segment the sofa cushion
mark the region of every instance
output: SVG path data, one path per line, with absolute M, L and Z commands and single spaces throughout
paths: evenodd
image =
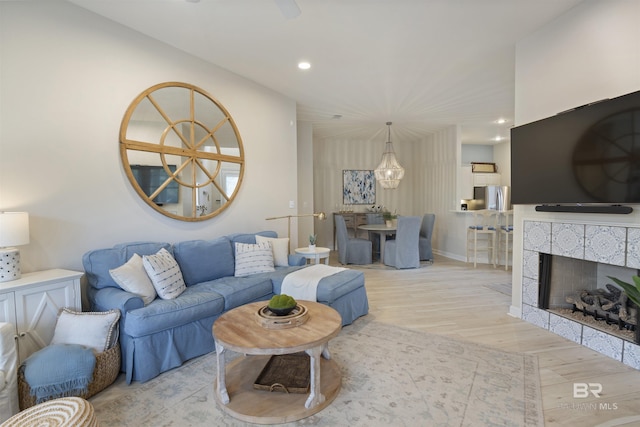
M 83 265 L 88 284 L 95 289 L 100 289 L 108 287 L 113 287 L 120 288 L 109 273 L 110 270 L 118 268 L 127 262 L 124 251 L 120 249 L 108 248 L 110 249 L 101 249 L 89 251 L 83 255 Z
M 171 329 L 222 313 L 224 309 L 225 299 L 219 294 L 208 289 L 202 291 L 197 285 L 188 287 L 179 297 L 169 300 L 157 299 L 147 306 L 129 311 L 124 321 L 123 332 L 132 337 L 140 337 Z
M 93 250 L 83 254 L 83 265 L 86 275 L 88 283 L 92 288 L 101 289 L 107 287 L 119 287 L 110 274 L 109 270 L 118 268 L 127 262 L 135 252 L 140 256 L 153 254 L 157 252 L 162 248 L 166 249 L 171 253 L 171 246 L 169 243 L 157 242 L 134 242 L 119 244 L 111 248 Z
M 211 240 L 195 240 L 176 243 L 173 247 L 175 257 L 182 271 L 185 282 L 187 286 L 206 281 L 208 281 L 227 276 L 233 276 L 235 271 L 233 247 L 230 240 L 226 236 Z
M 226 277 L 218 279 L 214 281 L 206 282 L 196 285 L 196 287 L 204 292 L 214 292 L 224 297 L 224 311 L 252 302 L 263 299 L 268 296 L 272 295 L 273 289 L 271 278 L 271 273 L 263 273 L 245 277 Z
M 274 271 L 274 265 L 272 248 L 269 242 L 255 244 L 235 243 L 235 270 L 234 277 L 240 277 L 249 276 L 254 274 Z
M 118 244 L 114 245 L 114 248 L 124 250 L 126 258 L 129 259 L 135 252 L 141 256 L 147 255 L 151 255 L 157 253 L 161 249 L 166 249 L 173 257 L 173 250 L 171 244 L 166 242 L 158 242 L 140 241 L 135 242 L 131 242 Z
M 256 233 L 236 233 L 228 235 L 228 238 L 231 240 L 232 244 L 238 243 L 255 244 L 256 242 L 256 235 L 258 235 L 266 237 L 277 238 L 278 236 L 276 232 L 267 230 L 268 231 L 263 231 Z
M 133 254 L 131 258 L 123 265 L 115 269 L 109 270 L 111 276 L 118 285 L 124 290 L 140 296 L 143 300 L 145 305 L 148 304 L 156 298 L 157 294 L 155 289 L 144 267 L 142 257 L 137 254 Z

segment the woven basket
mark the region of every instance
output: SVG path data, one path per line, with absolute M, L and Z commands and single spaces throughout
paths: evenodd
M 89 385 L 86 393 L 77 395 L 85 400 L 96 394 L 114 382 L 120 372 L 121 358 L 120 346 L 118 342 L 115 346 L 103 352 L 96 354 L 96 362 L 93 374 L 93 378 Z M 21 411 L 36 404 L 36 398 L 30 394 L 30 387 L 24 376 L 24 364 L 18 369 L 18 383 L 19 405 Z M 48 400 L 63 397 L 65 396 L 53 396 Z
M 29 408 L 14 415 L 1 424 L 4 427 L 32 427 L 55 426 L 78 427 L 99 427 L 99 423 L 95 415 L 94 409 L 90 402 L 78 397 L 67 397 L 47 401 Z

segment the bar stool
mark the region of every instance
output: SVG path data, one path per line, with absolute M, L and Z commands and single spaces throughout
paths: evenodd
M 473 224 L 467 227 L 467 245 L 466 252 L 467 262 L 470 262 L 470 253 L 473 253 L 474 269 L 477 265 L 478 257 L 479 252 L 487 252 L 488 261 L 493 264 L 494 268 L 496 267 L 497 249 L 497 225 L 498 216 L 496 210 L 482 210 L 472 211 L 473 219 Z
M 509 254 L 512 253 L 513 235 L 513 210 L 502 212 L 500 216 L 501 218 L 499 229 L 498 242 L 499 252 L 504 253 L 504 262 L 505 270 L 508 270 L 510 257 Z

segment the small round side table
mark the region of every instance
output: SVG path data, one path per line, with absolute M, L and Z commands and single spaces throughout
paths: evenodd
M 308 247 L 302 247 L 300 248 L 296 248 L 295 251 L 298 254 L 303 255 L 307 259 L 311 260 L 315 260 L 315 264 L 319 263 L 321 259 L 325 259 L 325 264 L 328 265 L 329 263 L 329 259 L 330 249 L 325 247 L 315 247 L 313 250 Z

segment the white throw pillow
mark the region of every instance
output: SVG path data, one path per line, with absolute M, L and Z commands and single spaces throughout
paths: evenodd
M 273 253 L 271 246 L 268 242 L 255 244 L 235 243 L 235 277 L 240 277 L 265 272 L 275 271 L 273 257 Z
M 256 243 L 270 242 L 272 246 L 273 257 L 275 266 L 289 266 L 288 256 L 289 248 L 289 238 L 274 238 L 256 235 Z
M 102 352 L 110 348 L 118 340 L 117 327 L 120 316 L 120 311 L 116 309 L 103 312 L 76 312 L 64 307 L 61 311 L 58 317 L 51 344 L 74 344 L 81 345 L 92 348 L 97 352 Z
M 115 269 L 109 270 L 110 275 L 114 280 L 123 290 L 139 295 L 143 300 L 145 305 L 151 303 L 157 296 L 155 289 L 145 270 L 142 258 L 138 254 L 134 254 L 125 264 Z
M 162 248 L 156 254 L 143 256 L 143 265 L 159 297 L 166 300 L 173 299 L 177 297 L 186 290 L 186 286 L 184 282 L 182 274 L 178 265 L 174 258 L 166 249 Z

